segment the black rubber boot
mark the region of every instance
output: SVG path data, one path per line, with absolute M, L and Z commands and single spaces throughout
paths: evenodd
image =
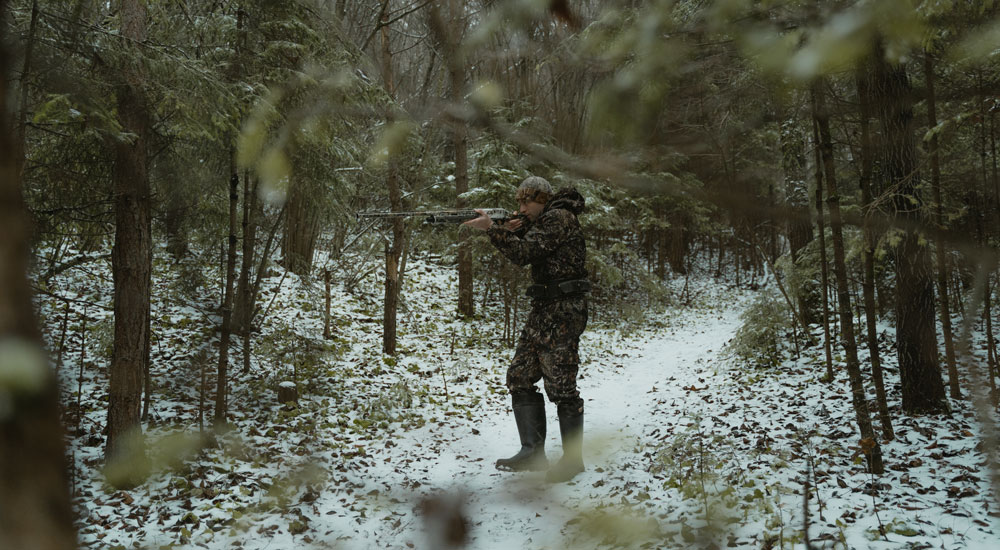
M 512 405 L 521 445 L 520 451 L 510 458 L 500 459 L 496 461 L 496 468 L 501 470 L 516 471 L 535 471 L 548 469 L 549 464 L 545 455 L 544 446 L 546 434 L 545 403 L 542 395 L 535 392 L 519 392 L 512 395 Z
M 563 447 L 563 455 L 560 459 L 547 473 L 546 478 L 548 482 L 557 483 L 569 481 L 585 469 L 582 458 L 583 412 L 570 412 L 559 410 L 559 424 Z

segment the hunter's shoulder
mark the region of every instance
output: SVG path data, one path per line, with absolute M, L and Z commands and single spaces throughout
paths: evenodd
M 539 223 L 546 223 L 562 225 L 576 221 L 576 215 L 572 212 L 568 210 L 560 208 L 554 208 L 547 210 L 540 215 L 538 219 Z

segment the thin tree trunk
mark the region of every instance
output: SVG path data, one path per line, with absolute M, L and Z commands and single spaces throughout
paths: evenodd
M 256 298 L 259 294 L 260 285 L 273 252 L 273 247 L 277 231 L 287 211 L 287 202 L 279 212 L 268 234 L 263 250 L 263 252 L 257 264 L 256 272 L 248 299 L 251 306 L 247 314 L 247 320 L 248 328 L 244 335 L 249 335 L 249 328 L 253 323 L 257 313 Z M 249 362 L 245 361 L 244 366 L 248 368 Z
M 957 370 L 947 281 L 949 266 L 944 244 L 944 238 L 939 235 L 935 240 L 935 250 L 937 262 L 937 286 L 941 321 L 949 380 L 950 397 L 957 399 L 962 397 Z M 935 208 L 935 222 L 939 230 L 945 229 L 941 191 L 940 174 L 939 143 L 936 131 L 929 141 L 928 148 L 931 170 L 931 186 Z M 928 120 L 929 128 L 934 130 L 938 124 L 936 111 L 935 88 L 935 80 L 932 56 L 930 52 L 925 52 L 924 65 L 926 79 Z
M 993 374 L 997 369 L 998 363 L 992 325 L 991 300 L 992 291 L 990 281 L 990 274 L 987 274 L 985 291 L 984 295 L 983 316 L 985 323 L 985 329 L 987 340 L 987 376 L 990 386 L 990 394 L 993 398 L 995 404 L 997 399 L 995 384 L 993 378 Z
M 447 66 L 449 89 L 449 100 L 455 107 L 463 102 L 467 73 L 461 43 L 465 27 L 464 11 L 466 3 L 454 0 L 440 3 L 448 6 L 448 16 L 446 21 L 437 4 L 430 4 L 430 23 L 431 31 L 444 50 L 443 57 Z M 458 286 L 458 313 L 469 319 L 474 315 L 474 281 L 470 251 L 471 235 L 465 231 L 460 231 L 459 236 L 457 260 Z M 467 208 L 467 201 L 461 196 L 468 191 L 468 129 L 465 121 L 457 117 L 450 119 L 452 145 L 454 150 L 456 199 L 455 203 L 457 208 Z
M 654 230 L 654 234 L 657 260 L 656 263 L 655 273 L 658 279 L 662 281 L 666 276 L 666 266 L 668 251 L 668 234 L 666 228 L 661 227 Z M 666 218 L 662 202 L 657 201 L 655 208 L 655 216 L 657 220 L 665 220 Z
M 0 42 L 0 340 L 3 344 L 0 354 L 17 353 L 29 360 L 26 364 L 35 374 L 20 384 L 6 385 L 4 414 L 0 418 L 0 548 L 51 550 L 68 550 L 76 547 L 77 540 L 69 489 L 68 467 L 61 423 L 59 417 L 59 393 L 56 379 L 45 356 L 42 338 L 32 302 L 32 290 L 27 276 L 31 253 L 31 220 L 22 196 L 20 171 L 23 161 L 15 138 L 14 117 L 8 109 L 10 84 L 7 79 L 12 73 L 6 39 Z M 0 0 L 0 21 L 7 21 L 7 1 Z
M 324 287 L 325 291 L 324 296 L 324 322 L 323 339 L 331 339 L 331 273 L 329 269 L 324 269 Z
M 27 132 L 29 87 L 28 79 L 31 74 L 36 31 L 39 12 L 37 0 L 32 0 L 29 28 L 24 47 L 24 58 L 19 82 L 20 90 L 20 98 L 18 104 L 18 119 L 16 135 L 16 141 L 17 149 L 13 157 L 16 164 L 16 170 L 19 177 L 23 175 L 24 165 L 27 158 Z
M 256 242 L 257 220 L 255 216 L 258 210 L 257 195 L 259 179 L 251 180 L 250 171 L 245 169 L 243 179 L 243 205 L 241 227 L 242 240 L 241 245 L 242 258 L 234 306 L 232 325 L 234 331 L 244 336 L 248 334 L 254 309 L 254 301 L 251 295 L 250 277 L 253 267 Z M 241 5 L 237 9 L 237 19 L 236 24 L 237 32 L 236 71 L 242 71 L 240 62 L 247 47 L 247 32 L 245 27 L 246 12 Z M 237 72 L 234 80 L 238 82 L 240 73 Z M 248 353 L 244 345 L 244 356 Z M 248 355 L 243 362 L 248 361 Z M 244 342 L 249 341 L 244 337 Z
M 151 320 L 151 299 L 146 304 L 146 309 L 145 313 L 147 329 L 144 340 L 143 383 L 142 387 L 143 391 L 141 422 L 147 422 L 151 405 L 152 385 L 152 379 L 150 370 L 151 364 L 151 335 L 152 331 Z M 150 248 L 150 257 L 149 262 L 152 266 L 152 257 L 151 259 L 152 248 Z M 152 234 L 151 223 L 148 229 L 150 235 Z
M 250 330 L 250 319 L 252 315 L 254 303 L 251 299 L 251 274 L 254 268 L 257 222 L 255 215 L 257 208 L 257 202 L 256 198 L 257 188 L 256 181 L 251 187 L 249 173 L 245 171 L 243 182 L 242 240 L 241 247 L 242 252 L 240 272 L 237 282 L 232 324 L 234 333 L 244 334 Z
M 841 330 L 841 339 L 844 349 L 852 396 L 852 402 L 861 438 L 861 445 L 867 459 L 870 471 L 875 474 L 882 474 L 884 470 L 880 445 L 873 429 L 862 376 L 854 331 L 854 323 L 850 300 L 838 187 L 829 120 L 829 115 L 826 109 L 822 81 L 817 81 L 813 88 L 813 110 L 820 137 L 821 154 L 829 196 L 828 201 L 834 256 L 834 268 L 836 283 L 836 290 L 839 306 Z
M 458 312 L 465 317 L 470 318 L 474 315 L 474 281 L 470 248 L 472 235 L 467 231 L 460 231 L 458 247 L 458 291 L 459 295 Z M 452 135 L 455 159 L 456 208 L 467 208 L 467 202 L 462 196 L 468 189 L 468 163 L 467 152 L 468 146 L 467 129 L 463 120 L 453 120 Z M 456 59 L 448 65 L 451 88 L 451 101 L 456 104 L 461 102 L 464 91 L 466 77 L 464 63 L 456 58 L 457 51 L 448 59 Z M 457 29 L 462 22 L 461 14 L 452 13 L 453 26 Z
M 221 306 L 222 314 L 222 322 L 220 340 L 219 360 L 217 368 L 216 397 L 213 420 L 216 425 L 225 424 L 228 408 L 228 379 L 229 351 L 232 328 L 233 298 L 235 282 L 235 271 L 237 238 L 236 234 L 238 221 L 237 215 L 239 198 L 239 178 L 235 163 L 235 151 L 230 157 L 234 159 L 231 165 L 231 172 L 229 186 L 229 229 L 225 279 L 225 289 Z
M 817 215 L 817 232 L 820 255 L 821 286 L 820 290 L 821 296 L 821 320 L 823 328 L 825 357 L 826 363 L 826 381 L 832 381 L 834 377 L 829 320 L 829 308 L 827 291 L 828 287 L 828 267 L 825 237 L 825 229 L 823 207 L 823 174 L 818 127 L 814 118 L 813 128 L 815 151 L 815 177 L 816 181 L 815 204 Z
M 393 241 L 386 244 L 386 274 L 383 319 L 383 352 L 389 355 L 395 355 L 397 340 L 397 312 L 400 289 L 399 268 L 405 234 L 403 219 L 397 218 L 392 220 Z M 394 97 L 394 78 L 392 64 L 392 56 L 389 39 L 389 16 L 386 7 L 389 0 L 383 0 L 383 5 L 381 21 L 381 37 L 384 78 L 387 92 L 390 98 Z M 396 211 L 402 210 L 402 200 L 398 172 L 398 161 L 390 154 L 386 179 L 389 194 L 391 210 Z M 394 116 L 390 113 L 388 117 L 390 124 Z
M 115 159 L 113 177 L 115 193 L 115 242 L 112 253 L 114 289 L 114 345 L 110 369 L 110 384 L 105 458 L 115 474 L 109 480 L 114 486 L 129 487 L 138 484 L 145 476 L 145 458 L 142 441 L 141 414 L 142 381 L 144 369 L 148 323 L 147 308 L 150 300 L 151 268 L 150 262 L 151 236 L 149 232 L 151 210 L 146 148 L 150 131 L 146 105 L 140 88 L 142 76 L 129 69 L 124 69 L 124 83 L 116 88 L 119 119 L 124 130 L 135 136 L 132 142 L 120 141 L 114 143 Z M 145 5 L 137 0 L 123 0 L 121 7 L 122 35 L 136 45 L 145 39 L 146 16 Z
M 257 222 L 254 216 L 257 210 L 256 194 L 257 190 L 257 181 L 251 186 L 249 171 L 244 171 L 244 201 L 242 226 L 243 232 L 241 271 L 237 287 L 236 308 L 240 313 L 234 315 L 238 322 L 235 326 L 242 338 L 242 372 L 246 373 L 250 371 L 251 348 L 251 326 L 256 297 L 255 290 L 251 291 L 250 273 L 253 269 Z
M 875 276 L 874 271 L 876 238 L 872 220 L 872 177 L 874 166 L 874 149 L 871 138 L 869 122 L 871 117 L 870 92 L 867 76 L 863 71 L 858 71 L 856 78 L 859 99 L 861 123 L 861 170 L 860 185 L 862 197 L 862 206 L 865 212 L 863 231 L 863 274 L 862 289 L 866 321 L 867 344 L 877 399 L 877 405 L 884 438 L 889 441 L 894 440 L 894 432 L 889 414 L 880 354 L 878 345 L 877 310 L 875 295 Z

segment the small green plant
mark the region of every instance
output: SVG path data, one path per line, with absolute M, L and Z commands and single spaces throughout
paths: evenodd
M 740 507 L 739 489 L 743 475 L 737 464 L 727 458 L 727 453 L 731 454 L 732 446 L 722 435 L 707 433 L 702 428 L 700 418 L 694 417 L 687 425 L 686 429 L 676 434 L 657 449 L 649 471 L 666 475 L 665 487 L 678 490 L 684 498 L 697 501 L 701 506 L 705 521 L 710 526 L 725 522 L 727 513 Z
M 389 423 L 407 420 L 412 414 L 409 410 L 413 405 L 413 394 L 408 385 L 402 382 L 397 382 L 379 396 L 365 404 L 360 418 L 355 420 L 355 425 L 365 428 L 373 425 L 382 428 L 387 428 Z

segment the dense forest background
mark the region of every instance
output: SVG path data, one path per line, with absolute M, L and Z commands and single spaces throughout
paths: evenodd
M 551 1 L 547 0 L 175 1 L 0 0 L 0 452 L 0 547 L 69 548 L 77 545 L 65 451 L 66 438 L 99 437 L 110 487 L 137 487 L 149 473 L 145 437 L 161 388 L 184 383 L 196 398 L 201 446 L 235 427 L 232 380 L 248 376 L 255 347 L 278 356 L 284 349 L 261 336 L 270 306 L 259 285 L 278 267 L 326 292 L 325 336 L 335 340 L 329 309 L 331 287 L 351 292 L 366 274 L 379 273 L 385 290 L 370 314 L 386 356 L 396 356 L 399 306 L 410 254 L 430 254 L 457 276 L 452 316 L 480 320 L 488 303 L 498 304 L 504 342 L 512 342 L 523 312 L 525 276 L 468 231 L 403 222 L 358 223 L 356 212 L 498 206 L 513 209 L 514 188 L 531 173 L 584 193 L 596 322 L 642 318 L 669 299 L 660 282 L 686 278 L 696 262 L 725 284 L 764 290 L 730 347 L 747 368 L 768 367 L 805 348 L 823 346 L 828 382 L 851 384 L 856 437 L 872 474 L 884 471 L 880 444 L 894 438 L 893 421 L 902 416 L 946 414 L 954 400 L 974 402 L 995 499 L 1000 505 L 1000 473 L 996 421 L 998 362 L 994 333 L 1000 193 L 997 143 L 1000 25 L 995 1 Z M 200 366 L 200 380 L 158 380 L 151 375 L 151 351 L 179 321 L 163 314 L 164 299 L 185 303 L 199 312 L 184 319 L 196 336 L 185 343 Z M 79 392 L 56 383 L 55 372 L 90 339 L 102 341 L 103 357 L 79 357 L 79 369 L 106 369 L 108 382 L 100 429 L 82 428 Z M 880 359 L 888 350 L 898 358 L 900 409 L 889 410 Z M 986 334 L 986 362 L 973 360 L 972 332 Z

